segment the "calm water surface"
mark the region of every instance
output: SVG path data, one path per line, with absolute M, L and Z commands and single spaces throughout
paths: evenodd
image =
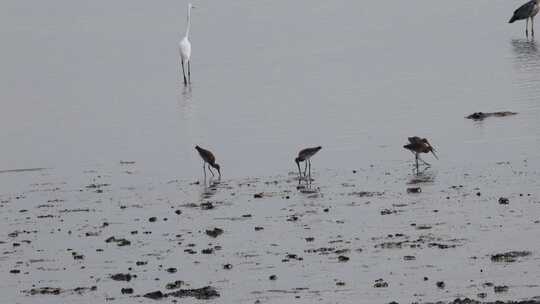
M 412 156 L 401 148 L 407 135 L 419 135 L 429 137 L 440 152 L 439 168 L 467 166 L 472 163 L 520 160 L 539 157 L 540 139 L 540 55 L 538 42 L 525 40 L 522 23 L 510 25 L 506 23 L 512 12 L 523 1 L 436 1 L 420 0 L 404 2 L 370 1 L 200 1 L 193 12 L 192 41 L 192 85 L 186 89 L 179 81 L 177 44 L 183 35 L 187 3 L 183 1 L 103 1 L 79 2 L 56 0 L 46 2 L 2 0 L 0 4 L 0 38 L 2 42 L 0 81 L 0 138 L 2 142 L 1 169 L 44 167 L 77 172 L 97 166 L 114 166 L 121 160 L 135 161 L 149 176 L 189 178 L 200 175 L 200 162 L 193 148 L 196 144 L 213 149 L 227 177 L 281 174 L 294 169 L 293 157 L 300 147 L 321 144 L 325 148 L 314 162 L 314 168 L 364 167 L 375 162 L 404 167 Z M 519 116 L 476 122 L 465 120 L 464 116 L 473 112 L 508 110 L 519 112 Z

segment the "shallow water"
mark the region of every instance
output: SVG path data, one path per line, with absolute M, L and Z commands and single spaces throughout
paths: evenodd
M 420 135 L 430 138 L 439 149 L 442 160 L 439 166 L 537 156 L 540 134 L 540 63 L 537 42 L 525 40 L 522 23 L 510 24 L 505 23 L 520 1 L 454 1 L 450 2 L 416 1 L 406 3 L 333 1 L 258 2 L 242 1 L 215 3 L 201 1 L 193 12 L 193 84 L 186 89 L 178 81 L 177 44 L 185 28 L 185 2 L 167 1 L 157 4 L 140 1 L 93 2 L 84 4 L 59 0 L 29 5 L 18 1 L 2 1 L 0 36 L 3 42 L 0 100 L 4 106 L 0 116 L 0 135 L 3 141 L 1 169 L 41 167 L 64 169 L 101 165 L 108 166 L 121 160 L 135 160 L 155 177 L 190 177 L 201 174 L 199 159 L 193 148 L 196 143 L 214 150 L 227 176 L 280 174 L 294 165 L 292 158 L 301 147 L 321 144 L 324 148 L 313 165 L 323 168 L 340 168 L 380 161 L 405 161 L 411 156 L 401 148 L 407 135 Z M 475 123 L 462 118 L 473 111 L 511 110 L 521 113 L 515 117 Z
M 536 273 L 537 246 L 529 246 L 536 233 L 540 136 L 540 42 L 524 38 L 524 23 L 507 24 L 508 18 L 521 1 L 414 1 L 410 2 L 364 1 L 271 1 L 197 2 L 192 18 L 192 84 L 186 88 L 179 81 L 177 44 L 184 32 L 186 1 L 93 1 L 85 4 L 64 0 L 31 3 L 7 0 L 0 2 L 0 36 L 3 54 L 0 58 L 0 136 L 2 143 L 0 182 L 3 249 L 9 253 L 2 257 L 0 294 L 14 301 L 22 290 L 45 284 L 69 288 L 98 285 L 97 299 L 121 298 L 118 285 L 108 279 L 108 274 L 125 270 L 147 253 L 170 264 L 187 256 L 175 247 L 177 233 L 189 232 L 199 248 L 209 241 L 197 229 L 223 226 L 228 233 L 215 241 L 224 247 L 216 258 L 200 264 L 181 263 L 188 273 L 197 272 L 200 276 L 186 278 L 193 287 L 212 283 L 223 294 L 219 301 L 253 302 L 257 299 L 288 304 L 296 294 L 306 303 L 316 300 L 344 303 L 364 299 L 426 301 L 476 295 L 484 279 L 512 285 L 505 295 L 488 293 L 488 299 L 517 299 L 539 295 Z M 444 241 L 456 239 L 458 246 L 448 254 L 429 248 L 421 250 L 412 266 L 403 267 L 403 251 L 381 251 L 374 247 L 387 235 L 403 231 L 412 239 L 422 234 L 409 224 L 413 222 L 438 226 L 433 233 Z M 411 134 L 429 138 L 438 150 L 439 162 L 428 156 L 424 158 L 433 164 L 418 200 L 404 193 L 410 178 L 411 155 L 401 147 Z M 303 255 L 308 234 L 327 244 L 339 234 L 353 252 L 347 265 L 312 257 L 292 268 L 280 262 L 287 250 Z M 111 249 L 100 256 L 94 252 L 111 233 L 129 235 L 130 229 L 144 231 L 149 215 L 173 217 L 172 208 L 183 208 L 189 220 L 169 221 L 166 226 L 154 229 L 156 237 L 137 236 L 136 250 Z M 300 147 L 322 145 L 324 149 L 312 159 L 318 188 L 315 197 L 298 193 L 293 184 L 294 157 Z M 197 143 L 215 152 L 225 180 L 210 198 L 202 186 L 188 184 L 202 176 L 200 159 L 193 148 Z M 134 284 L 135 294 L 161 289 L 167 281 L 156 260 Z M 349 190 L 343 183 L 354 184 L 357 190 L 386 192 L 365 210 L 350 212 Z M 488 255 L 513 249 L 533 251 L 532 256 L 510 265 L 492 265 Z M 28 237 L 36 244 L 12 250 L 10 232 L 37 226 L 40 232 Z M 514 110 L 518 115 L 475 122 L 464 118 L 468 113 Z M 206 213 L 180 206 L 207 200 L 225 201 L 228 205 Z M 54 259 L 73 246 L 86 255 L 84 262 Z M 53 276 L 27 261 L 42 256 L 50 260 Z M 465 194 L 461 202 L 451 205 L 444 200 L 451 185 L 466 185 L 465 193 L 451 193 L 453 203 Z M 84 187 L 103 180 L 113 185 L 103 194 Z M 444 273 L 447 291 L 436 290 L 434 273 Z M 95 242 L 75 237 L 91 230 L 103 233 Z M 252 194 L 266 190 L 276 195 L 253 204 Z M 511 196 L 511 210 L 498 208 L 498 196 Z M 392 287 L 383 291 L 371 287 L 377 278 L 384 278 Z M 256 258 L 243 262 L 236 252 L 255 250 Z M 380 215 L 382 209 L 396 210 L 402 199 L 407 205 L 398 214 Z M 21 278 L 7 272 L 17 266 L 30 272 Z M 255 223 L 227 219 L 253 213 Z M 294 211 L 304 215 L 298 224 L 285 221 Z M 252 229 L 258 222 L 266 226 L 262 240 Z M 230 273 L 222 274 L 221 264 L 228 261 L 236 265 Z M 338 209 L 330 218 L 320 211 L 324 205 Z M 304 279 L 311 291 L 291 290 Z M 119 224 L 109 231 L 98 227 L 105 221 Z M 273 286 L 266 280 L 271 271 L 280 277 Z M 237 188 L 253 178 L 253 189 Z M 487 278 L 477 271 L 488 263 Z M 489 197 L 475 198 L 476 187 Z M 90 207 L 89 212 L 59 212 Z M 454 268 L 472 264 L 464 274 Z M 346 281 L 345 287 L 337 287 L 333 279 Z M 425 286 L 415 279 L 430 276 Z M 281 242 L 277 250 L 271 245 L 274 238 Z M 438 209 L 440 218 L 431 218 L 433 209 Z M 291 201 L 280 197 L 291 190 Z M 83 302 L 88 298 L 76 296 L 69 299 Z M 74 272 L 83 263 L 88 271 Z M 53 213 L 53 219 L 36 217 Z M 263 182 L 277 180 L 276 187 Z M 51 232 L 58 224 L 62 232 Z M 64 235 L 71 228 L 75 236 Z M 230 198 L 238 191 L 238 201 Z M 412 281 L 398 275 L 416 277 Z M 118 260 L 127 254 L 129 261 Z

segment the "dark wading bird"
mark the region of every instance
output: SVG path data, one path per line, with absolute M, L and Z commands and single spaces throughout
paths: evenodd
M 298 154 L 298 157 L 295 158 L 295 161 L 298 167 L 299 173 L 299 179 L 301 179 L 302 175 L 299 163 L 305 161 L 304 177 L 306 177 L 306 172 L 309 165 L 309 177 L 311 177 L 311 163 L 310 158 L 318 152 L 323 147 L 319 146 L 318 147 L 314 147 L 302 149 Z
M 419 164 L 418 161 L 421 160 L 425 165 L 430 166 L 430 164 L 429 164 L 420 158 L 419 154 L 422 153 L 432 153 L 437 160 L 438 158 L 436 154 L 435 155 L 435 150 L 431 145 L 426 138 L 422 138 L 415 136 L 408 138 L 409 144 L 402 146 L 406 149 L 412 152 L 415 156 L 415 159 L 416 169 L 418 173 Z
M 220 165 L 215 162 L 215 157 L 211 151 L 202 148 L 197 145 L 195 148 L 196 149 L 203 160 L 203 170 L 205 178 L 206 178 L 206 174 L 205 165 L 208 164 L 208 168 L 213 176 L 215 176 L 211 168 L 211 167 L 215 168 L 218 172 L 219 176 L 219 178 L 221 178 L 220 167 Z
M 540 0 L 532 0 L 524 4 L 514 11 L 512 18 L 509 21 L 510 24 L 517 20 L 521 20 L 526 19 L 526 26 L 525 33 L 528 38 L 528 24 L 529 18 L 531 21 L 531 33 L 534 37 L 534 18 L 540 10 Z

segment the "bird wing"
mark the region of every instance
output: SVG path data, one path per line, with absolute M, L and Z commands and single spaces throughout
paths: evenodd
M 191 44 L 187 38 L 186 36 L 179 44 L 179 49 L 180 55 L 183 60 L 189 60 L 191 55 Z
M 521 19 L 525 19 L 531 16 L 533 12 L 535 6 L 536 0 L 532 0 L 524 4 L 514 11 L 513 18 L 517 20 Z
M 414 136 L 412 137 L 408 137 L 408 140 L 411 144 L 420 143 L 422 142 L 422 139 L 420 137 Z

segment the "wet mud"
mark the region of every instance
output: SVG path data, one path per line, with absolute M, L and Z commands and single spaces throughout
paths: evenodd
M 418 176 L 412 172 L 410 162 L 396 168 L 378 166 L 350 171 L 327 170 L 315 171 L 311 181 L 298 181 L 294 171 L 280 176 L 215 180 L 147 180 L 134 163 L 124 163 L 119 171 L 86 171 L 75 177 L 65 178 L 53 171 L 12 172 L 1 177 L 6 184 L 17 179 L 17 186 L 3 189 L 0 195 L 1 234 L 0 239 L 0 292 L 9 303 L 86 303 L 90 301 L 121 303 L 187 302 L 192 303 L 386 303 L 537 303 L 540 292 L 540 274 L 538 233 L 540 226 L 539 170 L 532 160 L 472 168 L 468 173 L 459 168 L 443 172 L 430 169 Z

